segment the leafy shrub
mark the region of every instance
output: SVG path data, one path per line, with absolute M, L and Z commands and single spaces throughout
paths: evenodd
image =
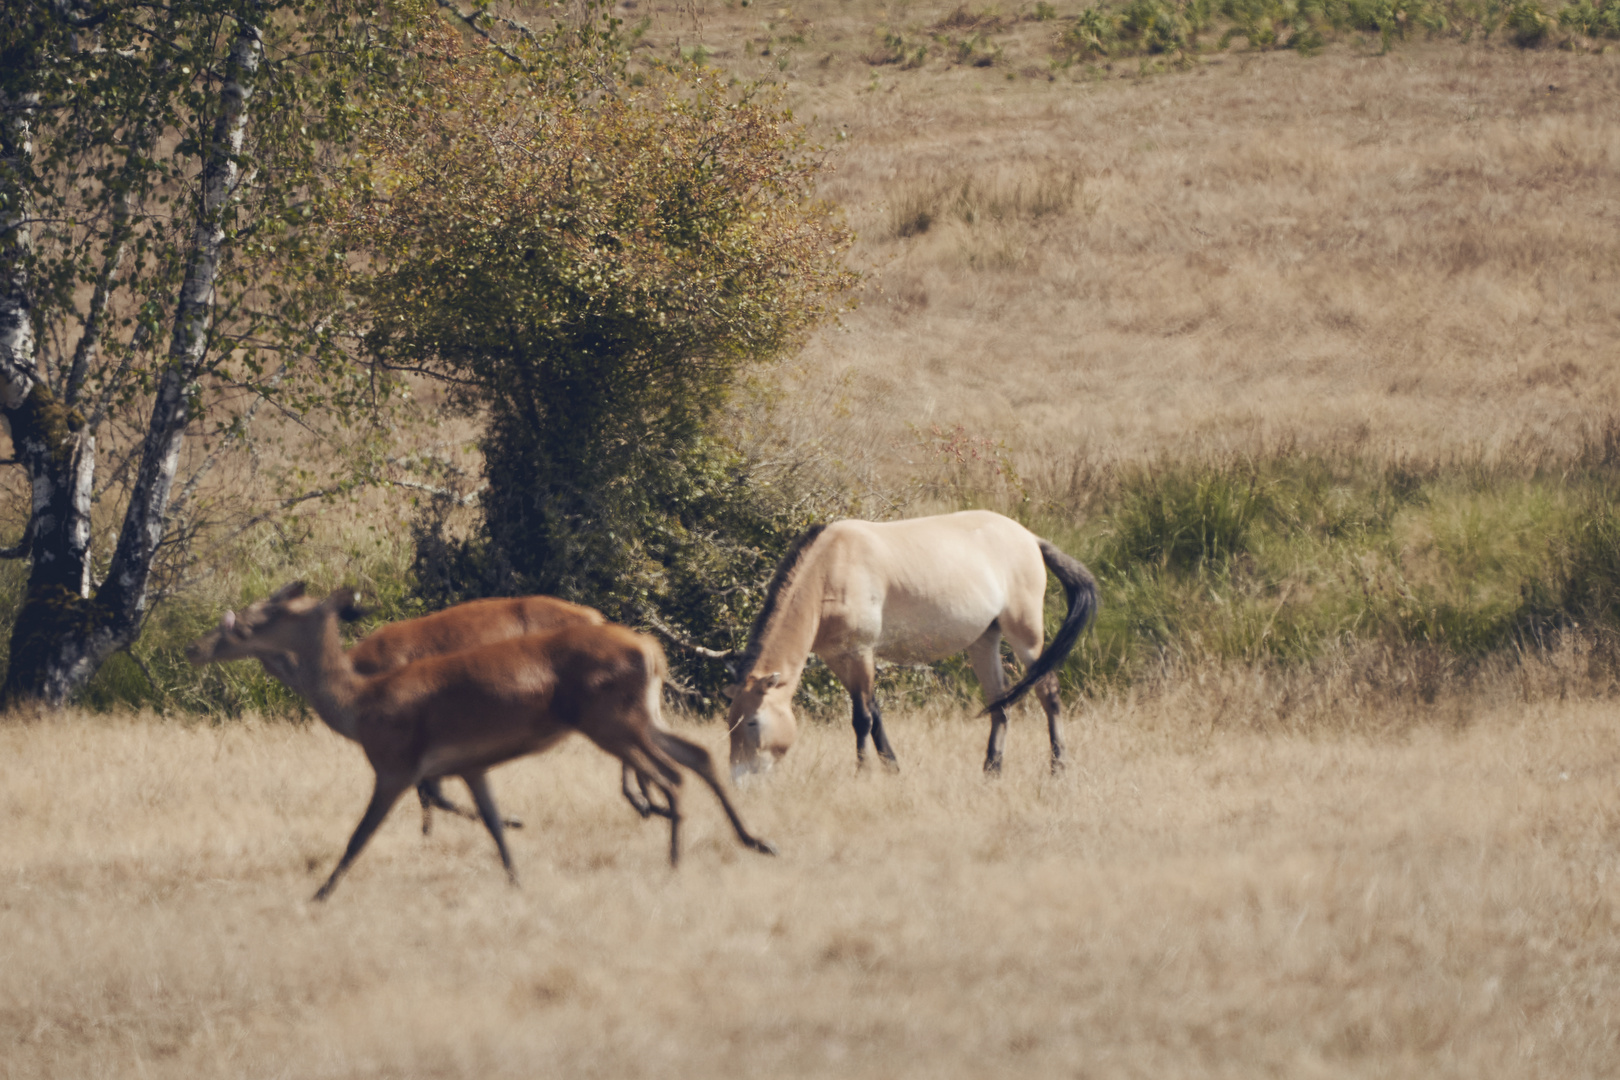
M 1597 620 L 1620 625 L 1620 517 L 1609 500 L 1603 499 L 1594 503 L 1569 532 L 1554 541 L 1561 566 L 1557 600 L 1560 612 L 1588 620 Z
M 1561 26 L 1577 34 L 1597 38 L 1620 38 L 1620 0 L 1600 0 L 1595 4 L 1590 0 L 1581 0 L 1567 6 L 1559 12 L 1558 21 Z
M 1115 17 L 1107 10 L 1098 6 L 1092 6 L 1082 11 L 1073 23 L 1065 30 L 1060 39 L 1060 47 L 1066 51 L 1082 57 L 1109 55 L 1119 40 Z
M 746 627 L 737 607 L 789 538 L 807 525 L 817 508 L 780 497 L 764 475 L 716 433 L 738 379 L 796 347 L 856 280 L 841 261 L 850 237 L 813 191 L 819 163 L 784 110 L 690 67 L 641 93 L 584 102 L 465 60 L 444 70 L 449 106 L 381 117 L 379 134 L 396 187 L 357 214 L 380 264 L 367 347 L 378 359 L 445 376 L 454 402 L 485 419 L 480 534 L 458 542 L 431 520 L 422 527 L 418 573 L 435 603 L 482 594 L 547 593 L 589 604 L 632 624 L 651 611 L 695 639 Z
M 1321 47 L 1324 40 L 1321 30 L 1324 14 L 1319 4 L 1304 0 L 1224 0 L 1220 12 L 1233 23 L 1222 39 L 1223 46 L 1235 37 L 1245 37 L 1252 48 L 1265 49 L 1294 47 L 1308 50 Z
M 1136 50 L 1150 54 L 1159 54 L 1185 51 L 1191 48 L 1199 31 L 1207 26 L 1208 6 L 1196 3 L 1173 3 L 1166 0 L 1133 0 L 1120 13 L 1117 31 L 1120 41 L 1136 46 Z
M 1504 22 L 1517 45 L 1527 48 L 1539 46 L 1545 42 L 1551 30 L 1557 23 L 1542 7 L 1538 0 L 1519 0 L 1508 8 Z

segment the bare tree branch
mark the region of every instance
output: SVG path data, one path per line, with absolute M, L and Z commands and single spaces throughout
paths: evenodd
M 638 610 L 641 618 L 652 628 L 675 644 L 702 657 L 715 660 L 725 660 L 736 656 L 736 650 L 715 650 L 700 646 L 664 623 L 650 609 L 643 607 Z

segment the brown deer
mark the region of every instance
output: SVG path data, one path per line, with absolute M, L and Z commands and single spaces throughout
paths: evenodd
M 664 729 L 660 717 L 662 684 L 668 666 L 656 641 L 621 626 L 582 625 L 426 658 L 378 675 L 361 675 L 341 646 L 338 623 L 354 606 L 356 592 L 342 587 L 320 601 L 306 596 L 299 582 L 237 616 L 227 610 L 215 632 L 194 643 L 187 653 L 193 664 L 270 657 L 294 664 L 299 689 L 330 728 L 360 744 L 376 774 L 374 794 L 340 861 L 314 899 L 326 899 L 401 794 L 421 779 L 458 774 L 467 784 L 512 882 L 516 877 L 485 775 L 496 764 L 550 748 L 571 732 L 580 732 L 663 792 L 670 824 L 670 861 L 678 865 L 681 767 L 695 771 L 717 795 L 741 843 L 757 851 L 775 855 L 775 847 L 747 832 L 706 749 Z
M 414 660 L 568 626 L 601 625 L 607 620 L 596 609 L 547 596 L 475 599 L 425 616 L 389 624 L 374 631 L 349 650 L 349 657 L 359 675 L 376 675 L 399 668 Z M 437 777 L 428 777 L 417 784 L 425 837 L 430 834 L 433 808 L 478 821 L 478 814 L 456 805 L 444 796 Z M 631 787 L 632 770 L 624 770 L 623 793 L 642 818 L 667 814 L 650 801 L 647 782 L 639 776 L 637 788 Z M 267 673 L 302 696 L 296 663 L 291 656 L 259 657 Z M 257 606 L 280 601 L 302 592 L 301 584 L 287 587 L 245 610 L 242 617 L 250 621 Z M 207 654 L 222 631 L 216 629 L 193 646 Z M 521 822 L 507 818 L 502 820 L 506 828 L 521 828 Z

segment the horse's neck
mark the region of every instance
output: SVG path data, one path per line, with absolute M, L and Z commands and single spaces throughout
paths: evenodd
M 365 679 L 357 674 L 352 662 L 342 649 L 336 619 L 323 620 L 319 633 L 297 653 L 300 691 L 320 716 L 334 731 L 351 739 L 356 738 L 358 697 Z
M 824 593 L 823 573 L 817 561 L 811 561 L 796 573 L 787 588 L 787 595 L 780 597 L 778 609 L 764 635 L 759 654 L 752 667 L 752 672 L 760 674 L 779 672 L 786 683 L 796 686 L 815 643 L 819 629 Z

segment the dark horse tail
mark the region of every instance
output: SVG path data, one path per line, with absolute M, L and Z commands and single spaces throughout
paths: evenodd
M 1098 593 L 1095 578 L 1085 566 L 1046 540 L 1037 538 L 1045 565 L 1059 581 L 1067 596 L 1068 610 L 1063 622 L 1051 640 L 1014 686 L 986 707 L 986 712 L 1003 709 L 1019 700 L 1038 681 L 1056 669 L 1072 650 L 1078 639 L 1094 618 L 1098 605 Z

